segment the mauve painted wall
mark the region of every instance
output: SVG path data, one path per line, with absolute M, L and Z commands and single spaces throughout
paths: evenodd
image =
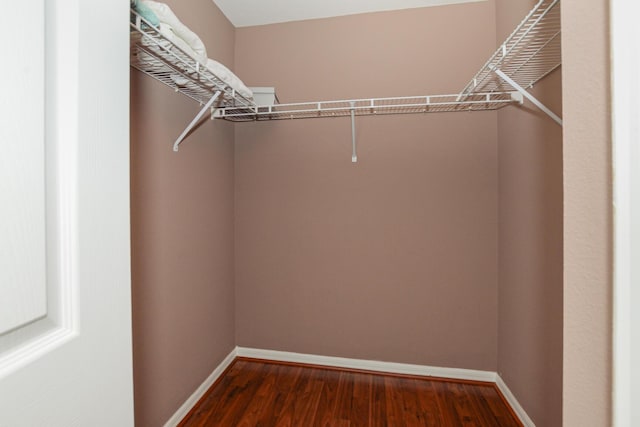
M 482 112 L 357 118 L 359 164 L 351 164 L 349 118 L 251 123 L 236 126 L 235 176 L 236 218 L 236 316 L 237 344 L 241 346 L 328 355 L 442 366 L 492 370 L 497 369 L 497 113 Z M 236 29 L 236 71 L 250 85 L 275 86 L 282 102 L 365 97 L 452 93 L 459 91 L 495 48 L 495 11 L 493 1 Z
M 134 369 L 136 427 L 153 427 L 162 426 L 235 346 L 234 316 L 233 225 L 233 157 L 233 124 L 206 120 L 182 145 L 178 154 L 172 151 L 173 142 L 200 109 L 196 103 L 137 71 L 132 71 L 131 93 L 132 197 Z M 202 37 L 211 56 L 218 58 L 229 65 L 233 64 L 234 28 L 210 0 L 176 1 L 168 1 L 179 18 Z
M 563 199 L 562 128 L 527 101 L 523 108 L 507 108 L 498 112 L 499 179 L 499 301 L 498 372 L 536 425 L 548 427 L 562 426 L 562 383 L 563 237 Z M 501 44 L 537 1 L 497 0 L 497 41 Z M 562 72 L 558 70 L 538 83 L 531 92 L 556 113 L 562 115 Z

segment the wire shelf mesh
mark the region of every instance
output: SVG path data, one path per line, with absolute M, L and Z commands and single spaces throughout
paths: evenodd
M 221 79 L 162 35 L 160 31 L 132 10 L 131 33 L 131 66 L 154 78 L 203 105 L 211 99 L 215 92 L 220 91 L 221 95 L 214 106 L 214 117 L 235 122 L 351 116 L 377 115 L 495 110 L 519 101 L 511 95 L 512 88 L 498 77 L 494 71 L 499 69 L 521 86 L 530 87 L 561 65 L 560 0 L 540 0 L 534 8 L 469 83 L 460 94 L 312 102 L 258 106 L 252 101 L 239 94 Z
M 479 92 L 489 92 L 510 90 L 510 86 L 504 82 L 495 74 L 494 70 L 499 69 L 524 88 L 529 88 L 561 65 L 561 31 L 560 0 L 540 0 L 532 10 L 461 92 L 460 99 L 464 99 L 471 94 Z
M 213 116 L 232 121 L 250 121 L 294 119 L 350 116 L 353 109 L 355 116 L 422 113 L 496 110 L 514 102 L 510 92 L 496 93 L 473 94 L 463 101 L 458 101 L 458 95 L 441 95 L 389 98 L 379 98 L 333 101 L 285 104 L 279 104 L 268 106 L 259 106 L 249 109 L 231 107 L 218 109 Z
M 131 10 L 131 23 L 130 65 L 135 68 L 203 105 L 207 103 L 217 91 L 222 92 L 216 107 L 232 107 L 249 108 L 255 106 L 254 102 L 241 95 L 208 69 L 167 39 L 157 28 L 153 26 L 133 10 Z

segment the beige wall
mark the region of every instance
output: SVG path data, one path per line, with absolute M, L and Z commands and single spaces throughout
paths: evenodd
M 236 259 L 237 343 L 241 346 L 441 366 L 495 370 L 497 357 L 497 133 L 495 112 L 358 118 L 359 164 L 350 163 L 350 123 L 348 118 L 243 124 L 236 127 Z M 495 11 L 492 1 L 468 4 L 237 29 L 236 38 L 236 70 L 249 85 L 275 86 L 282 102 L 360 97 L 450 93 L 459 91 L 495 48 Z
M 612 208 L 610 135 L 609 40 L 608 32 L 609 2 L 605 0 L 586 1 L 580 0 L 563 0 L 563 63 L 564 129 L 564 264 L 564 426 L 596 427 L 611 425 L 611 333 L 612 241 L 611 212 Z
M 235 346 L 233 271 L 233 126 L 227 123 L 206 121 L 182 144 L 179 154 L 172 151 L 173 142 L 200 109 L 196 103 L 135 70 L 131 72 L 132 201 L 134 354 L 136 427 L 156 427 L 164 424 Z M 201 35 L 211 55 L 232 66 L 233 60 L 234 29 L 210 0 L 174 1 L 168 2 L 182 21 Z
M 536 425 L 548 427 L 562 426 L 562 312 L 563 308 L 562 255 L 563 188 L 562 173 L 562 128 L 527 101 L 522 108 L 507 108 L 499 111 L 498 118 L 499 174 L 499 299 L 498 372 Z M 498 0 L 496 5 L 497 19 L 497 42 L 501 44 L 537 1 Z M 537 84 L 532 93 L 553 111 L 560 115 L 562 111 L 562 75 L 558 70 Z

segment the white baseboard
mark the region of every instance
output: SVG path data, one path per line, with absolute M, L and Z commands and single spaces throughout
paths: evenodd
M 525 427 L 536 427 L 533 422 L 524 410 L 497 372 L 452 368 L 447 368 L 407 364 L 315 355 L 240 347 L 236 347 L 214 370 L 211 374 L 183 404 L 173 416 L 165 423 L 164 427 L 176 427 L 233 361 L 237 357 L 243 357 L 283 362 L 307 364 L 349 369 L 353 369 L 384 373 L 400 374 L 461 380 L 476 381 L 495 383 Z
M 446 378 L 451 379 L 489 382 L 496 383 L 496 372 L 464 369 L 433 367 L 429 366 L 355 359 L 304 354 L 269 350 L 265 350 L 237 347 L 237 353 L 238 357 L 244 357 L 286 362 L 308 364 L 342 368 L 363 370 L 387 373 Z
M 499 389 L 509 404 L 525 427 L 535 427 L 534 423 L 519 403 L 515 397 L 506 384 L 500 376 L 501 375 L 496 374 L 496 384 Z
M 164 425 L 164 427 L 176 427 L 215 382 L 237 357 L 237 348 L 234 348 L 198 388 L 183 404 Z

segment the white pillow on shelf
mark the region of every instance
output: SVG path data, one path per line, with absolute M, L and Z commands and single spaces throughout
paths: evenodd
M 181 38 L 177 36 L 175 29 L 168 24 L 162 23 L 159 26 L 159 32 L 168 40 L 184 52 L 200 63 L 205 64 L 207 60 L 206 56 L 203 57 L 200 53 L 196 52 L 188 43 Z
M 142 0 L 141 3 L 149 7 L 157 16 L 161 23 L 168 25 L 175 36 L 176 36 L 184 41 L 196 55 L 195 59 L 204 64 L 208 57 L 205 45 L 199 37 L 178 19 L 169 6 L 166 4 L 150 0 Z
M 223 81 L 227 85 L 235 90 L 239 94 L 249 100 L 253 100 L 253 93 L 234 73 L 221 63 L 212 59 L 208 59 L 206 63 L 207 68 L 217 77 Z

